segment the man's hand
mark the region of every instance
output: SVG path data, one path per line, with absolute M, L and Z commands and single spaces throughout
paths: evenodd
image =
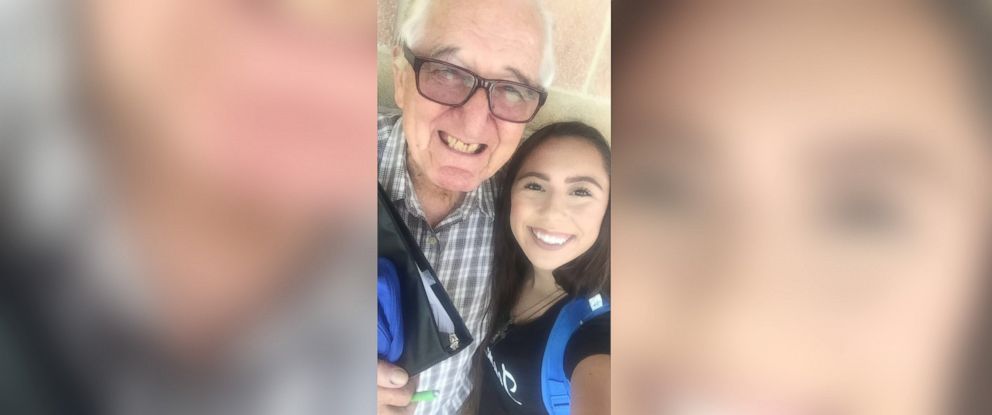
M 410 380 L 408 374 L 402 369 L 396 366 L 380 360 L 377 366 L 377 414 L 381 415 L 392 414 L 412 414 L 416 405 L 411 403 L 411 399 L 415 391 L 417 384 L 416 379 Z

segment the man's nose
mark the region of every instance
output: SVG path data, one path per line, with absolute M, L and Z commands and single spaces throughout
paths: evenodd
M 459 108 L 466 134 L 470 136 L 477 136 L 481 134 L 489 123 L 492 121 L 490 112 L 487 92 L 483 89 L 479 87 L 473 94 L 467 102 Z

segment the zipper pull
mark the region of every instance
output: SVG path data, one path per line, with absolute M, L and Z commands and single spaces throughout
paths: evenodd
M 450 333 L 449 336 L 449 346 L 450 350 L 454 351 L 458 349 L 459 343 L 459 339 L 456 333 Z

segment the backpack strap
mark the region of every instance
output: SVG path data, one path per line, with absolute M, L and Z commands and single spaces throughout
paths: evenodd
M 567 345 L 572 335 L 584 323 L 611 310 L 609 303 L 602 295 L 598 294 L 588 298 L 576 298 L 564 306 L 557 317 L 548 339 L 543 356 L 541 373 L 542 387 L 542 396 L 546 410 L 551 415 L 566 415 L 570 413 L 570 383 L 564 369 L 564 356 Z

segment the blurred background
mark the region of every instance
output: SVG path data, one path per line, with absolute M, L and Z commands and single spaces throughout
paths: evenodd
M 11 0 L 0 4 L 0 262 L 0 413 L 372 413 L 374 409 L 374 216 L 375 4 L 331 1 Z
M 614 85 L 613 412 L 627 414 L 977 414 L 990 412 L 990 229 L 992 137 L 989 128 L 990 24 L 987 1 L 711 1 L 616 2 L 613 20 Z

